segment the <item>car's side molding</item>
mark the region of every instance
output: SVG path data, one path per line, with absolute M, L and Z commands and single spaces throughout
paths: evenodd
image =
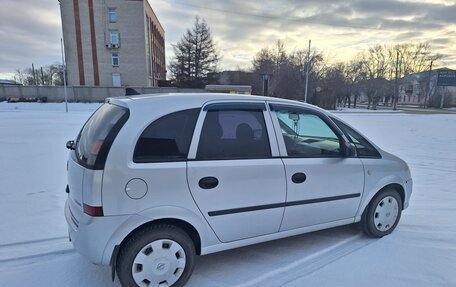
M 228 209 L 208 212 L 208 216 L 218 216 L 238 213 L 255 211 L 267 209 L 287 207 L 301 205 L 317 203 L 324 202 L 340 200 L 360 197 L 362 195 L 359 193 L 355 193 L 353 194 L 349 194 L 337 196 L 318 198 L 306 200 L 295 201 L 279 203 L 263 205 L 252 206 L 239 208 Z
M 206 246 L 202 246 L 201 255 L 205 255 L 208 254 L 222 251 L 245 246 L 269 241 L 288 237 L 297 235 L 316 231 L 349 224 L 354 223 L 354 218 L 353 217 L 349 218 L 336 221 L 299 228 L 258 236 L 235 241 L 228 242 L 222 243 Z

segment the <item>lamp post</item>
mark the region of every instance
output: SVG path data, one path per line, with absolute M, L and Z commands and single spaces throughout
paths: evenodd
M 271 75 L 267 73 L 263 73 L 259 75 L 263 76 L 262 77 L 262 86 L 263 96 L 269 96 L 269 75 Z
M 309 73 L 310 59 L 310 54 L 311 40 L 309 40 L 309 44 L 307 57 L 306 70 L 306 75 L 305 92 L 305 96 L 304 100 L 306 104 L 307 102 L 308 84 Z
M 65 111 L 68 112 L 68 103 L 66 78 L 66 65 L 64 55 L 63 43 L 63 39 L 61 37 L 61 43 L 62 61 L 63 74 L 64 90 L 65 107 Z
M 65 111 L 68 112 L 68 98 L 67 93 L 66 72 L 66 67 L 64 51 L 63 44 L 63 38 L 61 38 L 61 47 L 62 63 L 63 73 L 64 91 L 65 107 Z M 62 10 L 61 5 L 62 5 L 61 0 L 58 0 L 60 6 L 60 10 L 62 14 Z M 62 36 L 63 34 L 63 23 L 62 25 Z

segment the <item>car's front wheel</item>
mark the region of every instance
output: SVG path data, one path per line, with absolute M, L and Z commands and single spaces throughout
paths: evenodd
M 389 188 L 378 193 L 371 201 L 364 212 L 362 217 L 361 224 L 364 232 L 368 235 L 374 237 L 382 237 L 391 233 L 395 229 L 400 219 L 403 205 L 401 197 L 395 189 Z
M 129 237 L 122 246 L 118 256 L 117 267 L 118 276 L 122 286 L 168 286 L 176 287 L 183 286 L 188 280 L 193 270 L 194 265 L 195 249 L 193 242 L 189 236 L 181 229 L 172 225 L 155 225 L 143 229 Z

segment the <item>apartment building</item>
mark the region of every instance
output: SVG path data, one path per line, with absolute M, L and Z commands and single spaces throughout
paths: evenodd
M 166 80 L 165 47 L 165 32 L 152 8 L 147 0 L 60 0 L 60 4 L 68 79 L 68 84 L 74 86 L 103 86 L 107 87 L 134 86 L 158 86 L 158 80 Z
M 447 68 L 433 70 L 429 75 L 428 71 L 411 74 L 399 80 L 398 93 L 398 104 L 413 105 L 419 105 L 424 106 L 426 101 L 429 106 L 439 107 L 443 96 L 444 103 L 442 103 L 444 107 L 456 106 L 456 86 L 438 86 L 437 83 L 439 71 L 447 71 Z

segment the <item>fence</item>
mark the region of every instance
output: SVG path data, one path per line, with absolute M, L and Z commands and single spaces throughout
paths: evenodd
M 48 102 L 62 102 L 65 100 L 64 93 L 64 87 L 58 86 L 0 86 L 0 100 L 4 100 L 10 98 L 20 100 L 18 99 L 24 100 L 28 98 L 39 98 L 46 97 Z M 107 97 L 124 96 L 125 94 L 125 87 L 80 87 L 74 86 L 72 87 L 67 87 L 67 96 L 69 102 L 103 102 Z M 174 88 L 134 87 L 130 87 L 142 94 L 157 93 L 171 93 L 194 92 L 205 92 L 205 89 L 188 89 Z

